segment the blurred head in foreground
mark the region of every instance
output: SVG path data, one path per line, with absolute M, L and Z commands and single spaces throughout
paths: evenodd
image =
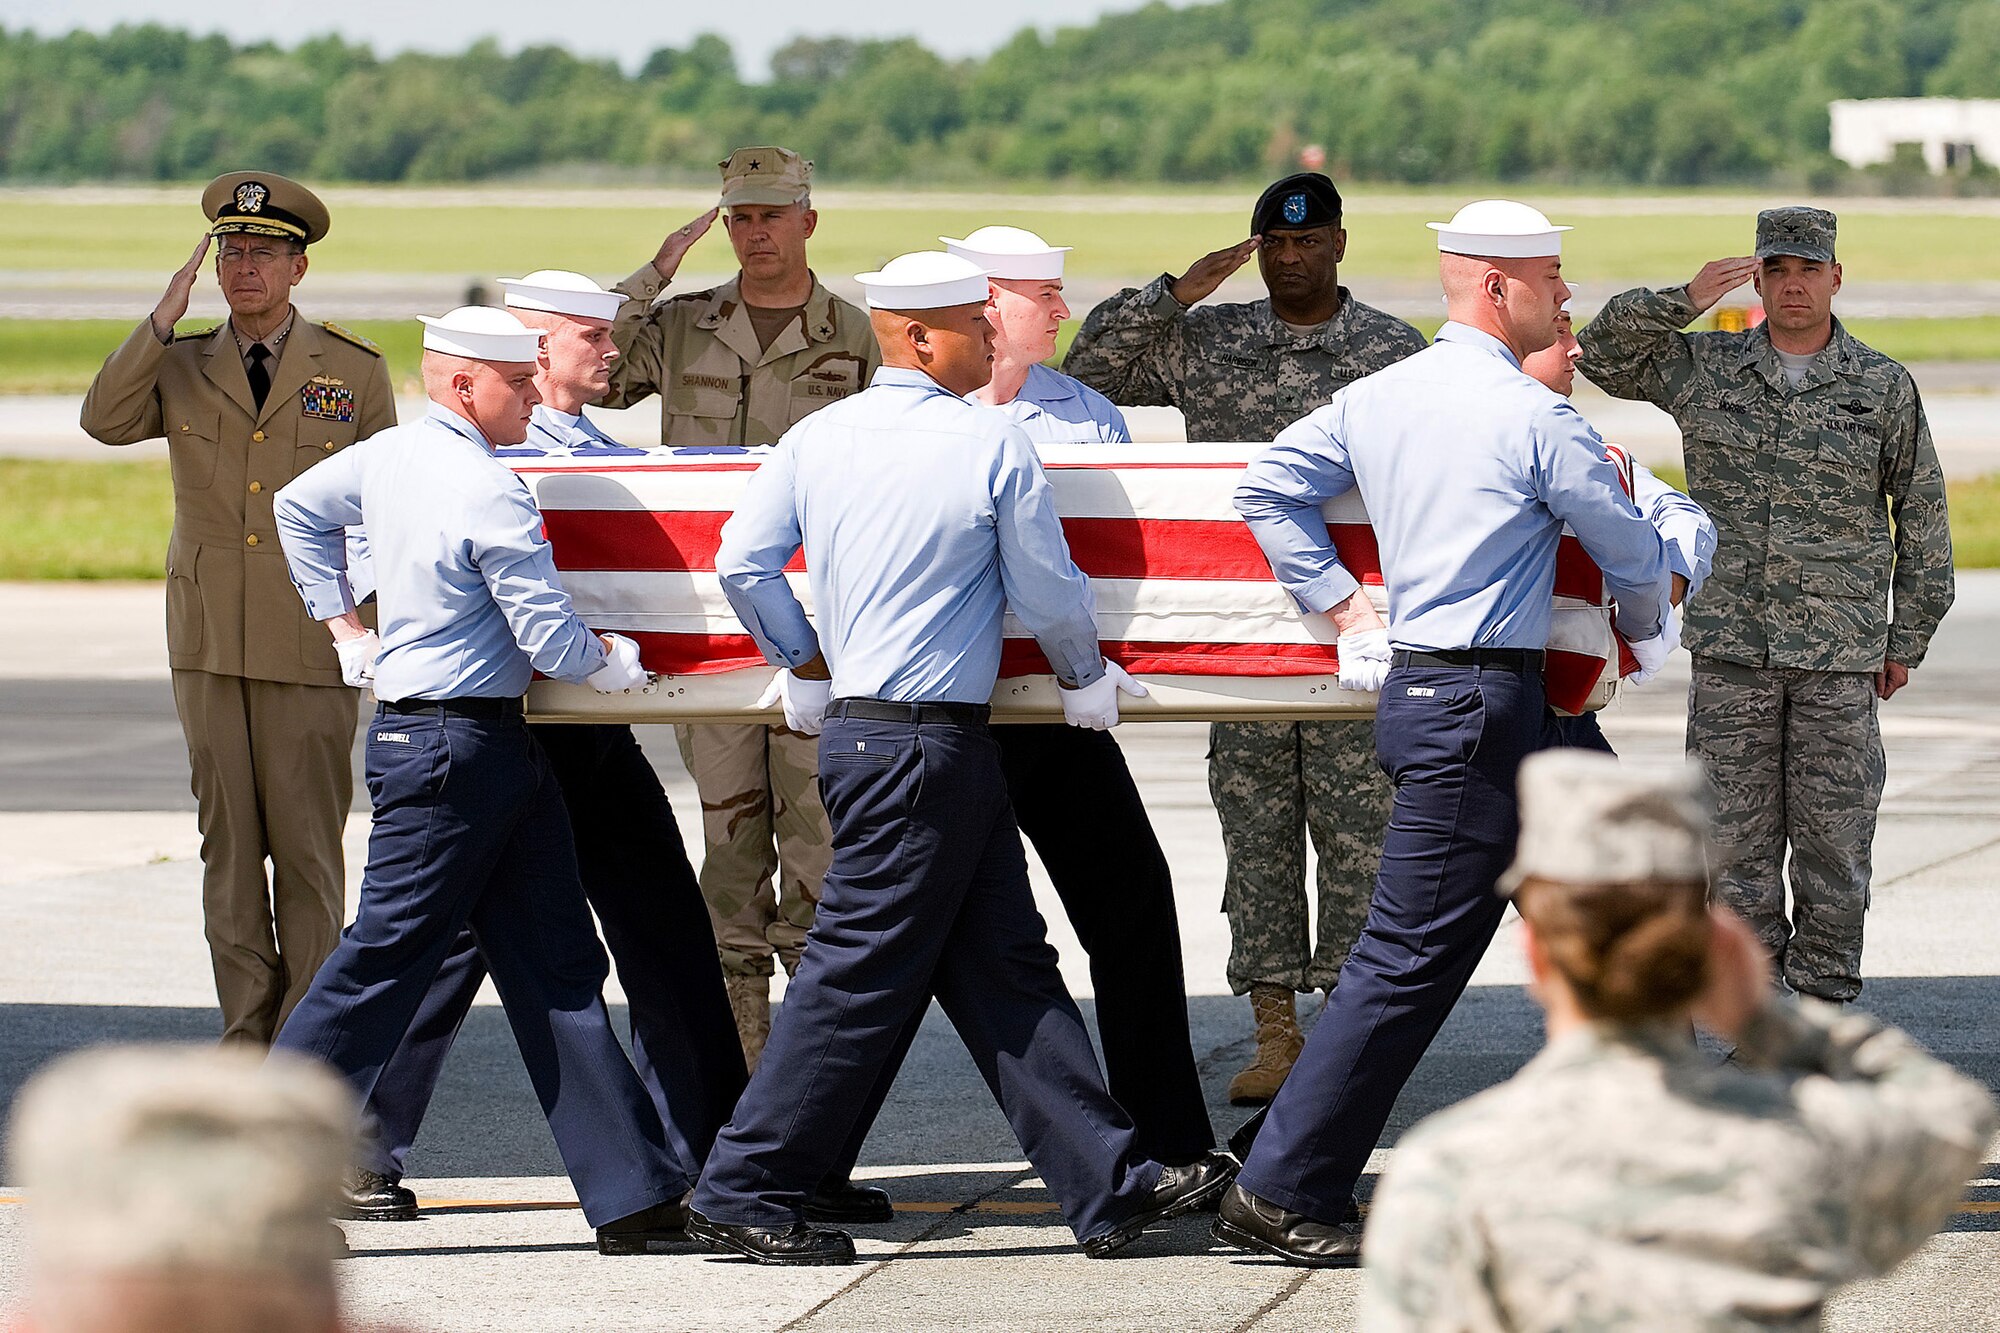
M 50 1333 L 329 1333 L 342 1327 L 332 1261 L 344 1248 L 331 1216 L 343 1167 L 353 1151 L 355 1110 L 350 1093 L 332 1075 L 298 1058 L 232 1048 L 102 1047 L 60 1059 L 36 1076 L 19 1097 L 9 1136 L 11 1176 L 25 1186 L 28 1298 L 22 1330 Z

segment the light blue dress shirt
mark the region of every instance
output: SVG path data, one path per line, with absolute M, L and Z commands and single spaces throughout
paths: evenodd
M 1688 580 L 1687 596 L 1692 597 L 1709 575 L 1717 542 L 1717 529 L 1706 511 L 1690 497 L 1664 484 L 1644 465 L 1633 460 L 1633 501 L 1659 534 L 1665 546 L 1670 570 Z
M 773 664 L 796 667 L 823 650 L 833 673 L 834 697 L 985 703 L 996 685 L 1001 652 L 1003 610 L 1010 608 L 1037 639 L 1059 676 L 1076 685 L 1091 684 L 1104 673 L 1086 578 L 1072 562 L 1047 483 L 1028 437 L 993 409 L 966 402 L 918 371 L 884 367 L 864 392 L 820 409 L 790 429 L 752 478 L 724 529 L 715 564 L 730 604 Z M 781 571 L 803 545 L 819 628 L 817 634 Z
M 1558 540 L 1566 521 L 1603 571 L 1618 603 L 1618 628 L 1635 642 L 1657 635 L 1670 575 L 1660 538 L 1625 493 L 1598 436 L 1567 401 L 1526 375 L 1504 344 L 1482 332 L 1450 321 L 1431 347 L 1343 389 L 1326 405 L 1289 427 L 1247 469 L 1234 498 L 1282 583 L 1309 611 L 1324 612 L 1347 598 L 1360 585 L 1338 561 L 1320 508 L 1323 501 L 1358 485 L 1376 533 L 1389 603 L 1389 640 L 1398 648 L 1441 651 L 1480 647 L 1539 649 L 1547 646 Z
M 579 683 L 604 664 L 603 645 L 575 615 L 543 534 L 543 517 L 523 482 L 496 457 L 475 426 L 436 404 L 418 422 L 391 428 L 326 459 L 282 488 L 274 499 L 276 524 L 294 582 L 314 619 L 332 619 L 355 606 L 346 565 L 346 529 L 365 526 L 373 556 L 382 651 L 376 667 L 375 695 L 380 699 L 519 697 L 535 672 Z
M 1130 443 L 1132 438 L 1122 413 L 1107 397 L 1069 376 L 1038 363 L 1031 367 L 1020 392 L 1008 403 L 993 406 L 1020 426 L 1035 444 L 1107 443 Z
M 609 436 L 583 413 L 572 414 L 558 411 L 545 403 L 536 406 L 533 410 L 526 438 L 521 445 L 495 448 L 495 455 L 502 458 L 545 455 L 566 456 L 574 455 L 633 456 L 645 455 L 646 450 L 623 445 Z

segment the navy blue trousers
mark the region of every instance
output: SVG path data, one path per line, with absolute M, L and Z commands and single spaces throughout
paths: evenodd
M 807 1194 L 832 1171 L 889 1063 L 933 994 L 957 1029 L 1027 1156 L 1056 1197 L 1079 1239 L 1109 1232 L 1144 1205 L 1161 1169 L 1138 1151 L 1131 1122 L 1104 1086 L 1081 1014 L 1064 987 L 1033 897 L 994 739 L 982 723 L 866 720 L 830 715 L 820 745 L 820 786 L 833 831 L 834 856 L 800 966 L 780 1009 L 762 1060 L 697 1185 L 693 1206 L 713 1222 L 778 1227 L 798 1219 Z
M 1134 1122 L 1140 1152 L 1148 1158 L 1175 1166 L 1192 1162 L 1216 1145 L 1192 1047 L 1171 871 L 1120 748 L 1111 735 L 1055 723 L 994 727 L 1007 788 L 1019 827 L 1039 856 L 1090 960 L 1099 1034 L 1110 1091 Z M 920 1009 L 894 1053 L 832 1174 L 847 1179 L 923 1018 Z
M 1334 1223 L 1342 1217 L 1398 1095 L 1458 999 L 1502 918 L 1506 906 L 1493 887 L 1514 853 L 1518 824 L 1515 785 L 1519 764 L 1541 744 L 1546 709 L 1540 674 L 1474 667 L 1397 666 L 1384 684 L 1376 719 L 1377 754 L 1394 785 L 1394 802 L 1369 917 L 1304 1050 L 1273 1102 L 1238 1179 L 1249 1193 L 1311 1218 Z
M 599 921 L 629 1007 L 634 1062 L 678 1158 L 699 1168 L 748 1079 L 728 1000 L 710 919 L 669 801 L 629 725 L 596 725 L 536 725 L 531 732 L 548 757 L 568 812 L 584 892 Z M 399 1180 L 451 1046 L 488 971 L 470 931 L 463 932 L 426 996 L 404 1042 L 379 1079 L 367 1105 L 361 1166 Z
M 367 1101 L 402 1043 L 440 969 L 468 928 L 492 975 L 536 1092 L 589 1223 L 597 1226 L 677 1197 L 687 1188 L 694 1164 L 677 1159 L 653 1104 L 612 1031 L 601 993 L 608 965 L 580 889 L 569 824 L 549 762 L 519 715 L 477 719 L 428 709 L 396 711 L 381 707 L 370 725 L 365 774 L 375 813 L 358 912 L 274 1044 L 326 1061 Z
M 1570 716 L 1562 716 L 1551 711 L 1545 723 L 1542 748 L 1574 748 L 1594 750 L 1615 755 L 1615 751 L 1602 731 L 1597 713 L 1591 712 Z

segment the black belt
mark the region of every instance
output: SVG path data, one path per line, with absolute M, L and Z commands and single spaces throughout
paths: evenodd
M 901 702 L 872 699 L 843 698 L 831 701 L 826 716 L 866 720 L 914 723 L 943 723 L 959 725 L 986 725 L 990 719 L 990 705 L 955 702 Z
M 490 720 L 520 717 L 524 711 L 522 698 L 462 697 L 464 698 L 384 700 L 378 704 L 383 711 L 407 714 L 436 713 Z
M 1529 649 L 1485 648 L 1477 649 L 1432 651 L 1397 650 L 1392 653 L 1391 664 L 1398 667 L 1433 666 L 1490 668 L 1525 673 L 1542 669 L 1545 654 L 1543 650 Z

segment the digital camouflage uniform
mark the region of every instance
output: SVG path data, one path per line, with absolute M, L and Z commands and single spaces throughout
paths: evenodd
M 1594 1025 L 1559 1038 L 1512 1079 L 1422 1122 L 1397 1146 L 1368 1218 L 1361 1326 L 1376 1333 L 1549 1333 L 1556 1331 L 1818 1330 L 1824 1301 L 1844 1283 L 1886 1273 L 1919 1248 L 1951 1214 L 1995 1130 L 1994 1104 L 1985 1089 L 1873 1019 L 1809 1002 L 1774 1001 L 1742 1034 L 1733 1063 L 1716 1064 L 1679 1027 Z
M 1683 436 L 1689 494 L 1714 518 L 1719 534 L 1712 575 L 1686 606 L 1684 640 L 1694 658 L 1686 749 L 1706 763 L 1717 799 L 1718 895 L 1754 925 L 1791 988 L 1832 1001 L 1859 995 L 1863 917 L 1869 896 L 1872 840 L 1885 773 L 1873 677 L 1886 660 L 1917 666 L 1954 594 L 1944 483 L 1915 385 L 1904 367 L 1855 340 L 1839 323 L 1795 390 L 1790 386 L 1766 331 L 1682 333 L 1697 312 L 1682 288 L 1629 291 L 1612 299 L 1582 334 L 1581 370 L 1609 394 L 1651 402 L 1674 416 Z M 1783 869 L 1788 845 L 1793 906 L 1787 921 Z
M 658 393 L 662 407 L 663 445 L 769 445 L 810 412 L 862 389 L 880 361 L 866 314 L 835 296 L 815 278 L 802 317 L 763 350 L 739 296 L 739 281 L 658 300 L 666 285 L 650 262 L 614 288 L 628 298 L 613 324 L 613 339 L 621 354 L 604 405 L 623 408 Z M 702 798 L 705 849 L 699 879 L 714 918 L 724 969 L 733 975 L 772 975 L 775 957 L 790 971 L 795 968 L 831 856 L 830 829 L 816 788 L 817 740 L 774 725 L 732 724 L 676 727 L 680 750 Z
M 1227 861 L 1223 900 L 1233 937 L 1227 977 L 1237 995 L 1260 983 L 1300 991 L 1331 987 L 1365 920 L 1386 826 L 1392 789 L 1375 759 L 1372 723 L 1364 721 L 1213 723 L 1209 758 L 1210 788 L 1222 825 Z M 1097 306 L 1084 322 L 1065 363 L 1064 370 L 1122 405 L 1173 405 L 1184 414 L 1190 441 L 1268 441 L 1352 382 L 1422 350 L 1427 343 L 1412 326 L 1355 300 L 1343 286 L 1339 313 L 1317 334 L 1300 338 L 1275 317 L 1269 301 L 1184 307 L 1171 294 L 1172 275 L 1163 275 L 1141 288 L 1124 290 Z M 1319 859 L 1318 947 L 1309 946 L 1304 895 L 1304 843 L 1309 830 Z

